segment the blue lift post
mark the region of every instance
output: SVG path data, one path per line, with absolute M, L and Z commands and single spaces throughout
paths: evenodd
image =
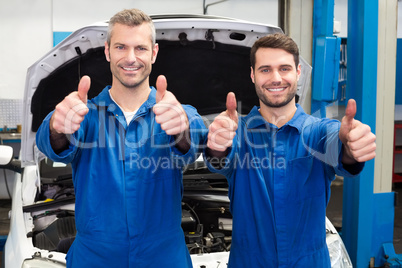
M 338 93 L 338 83 L 341 39 L 333 35 L 334 0 L 314 0 L 313 21 L 313 67 L 312 86 L 311 113 L 320 117 L 326 117 L 326 107 L 336 101 Z
M 341 234 L 354 266 L 358 268 L 377 267 L 402 267 L 401 256 L 394 253 L 393 246 L 394 212 L 395 196 L 394 192 L 374 194 L 374 159 L 367 162 L 363 171 L 357 178 L 345 178 L 344 182 L 343 203 L 343 217 Z M 368 124 L 375 132 L 376 120 L 377 70 L 378 20 L 378 1 L 353 0 L 348 2 L 347 75 L 347 99 L 354 98 L 357 103 L 356 119 Z M 334 80 L 338 81 L 337 77 L 339 66 L 339 51 L 337 51 L 338 41 L 333 35 L 334 0 L 314 0 L 313 66 L 312 113 L 325 117 L 325 107 L 335 101 L 337 94 Z M 333 62 L 333 56 L 338 57 L 338 62 Z M 337 74 L 335 78 L 330 78 L 333 73 Z
M 387 248 L 393 243 L 394 215 L 395 194 L 391 192 L 374 194 L 374 160 L 368 161 L 359 178 L 344 178 L 342 237 L 355 267 L 381 267 L 388 261 L 385 257 Z M 357 106 L 357 119 L 367 124 L 375 131 L 376 121 L 377 77 L 378 31 L 378 1 L 354 0 L 356 1 L 348 1 L 348 35 L 347 44 L 348 48 L 347 55 L 348 60 L 347 73 L 347 98 L 356 98 Z M 402 267 L 398 265 L 388 267 Z
M 378 5 L 377 1 L 357 1 L 348 1 L 348 21 L 347 58 L 348 62 L 347 69 L 347 98 L 354 98 L 357 103 L 357 111 L 356 118 L 370 126 L 372 130 L 375 130 L 376 121 L 376 96 L 377 74 L 377 55 L 378 33 Z M 344 178 L 343 205 L 342 237 L 355 267 L 368 267 L 372 256 L 371 253 L 372 239 L 374 235 L 373 227 L 374 213 L 373 189 L 374 187 L 374 161 L 369 161 L 358 178 Z M 382 231 L 379 228 L 375 233 L 379 235 Z

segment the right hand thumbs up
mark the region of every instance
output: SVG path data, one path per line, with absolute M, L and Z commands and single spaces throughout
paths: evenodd
M 78 87 L 78 95 L 83 102 L 83 103 L 87 104 L 87 97 L 91 82 L 90 77 L 88 76 L 83 76 L 80 81 Z
M 224 152 L 228 148 L 232 146 L 233 139 L 236 133 L 238 125 L 238 114 L 236 110 L 237 107 L 235 95 L 232 91 L 227 95 L 226 106 L 227 110 L 218 115 L 209 127 L 208 141 L 207 144 L 208 148 L 215 151 Z
M 75 132 L 80 128 L 80 124 L 84 119 L 89 110 L 87 106 L 87 96 L 90 86 L 91 82 L 89 76 L 83 76 L 80 81 L 77 91 L 71 93 L 61 102 L 57 105 L 50 121 L 50 128 L 51 132 L 54 132 L 66 134 L 71 134 Z

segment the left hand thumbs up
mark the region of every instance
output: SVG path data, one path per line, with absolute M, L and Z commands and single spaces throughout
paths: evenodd
M 352 164 L 356 162 L 364 162 L 370 160 L 374 158 L 376 154 L 375 153 L 376 146 L 375 142 L 376 136 L 371 132 L 371 128 L 367 125 L 362 123 L 354 118 L 356 114 L 356 104 L 355 100 L 351 99 L 348 102 L 345 113 L 345 115 L 342 119 L 339 133 L 339 137 L 343 144 L 345 153 L 342 162 L 346 164 Z
M 156 85 L 156 103 L 153 108 L 155 114 L 155 118 L 156 122 L 160 124 L 162 129 L 169 135 L 177 135 L 185 131 L 189 128 L 189 122 L 186 114 L 181 104 L 171 92 L 167 90 L 167 81 L 165 76 L 161 75 L 157 78 Z
M 339 135 L 343 144 L 347 143 L 347 137 L 349 132 L 353 129 L 353 125 L 355 120 L 354 117 L 355 117 L 357 108 L 356 107 L 356 103 L 354 99 L 350 99 L 347 104 L 346 110 L 345 111 L 345 115 L 342 119 L 341 124 Z

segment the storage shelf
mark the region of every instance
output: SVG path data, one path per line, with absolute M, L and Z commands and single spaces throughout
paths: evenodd
M 393 176 L 393 183 L 398 183 L 402 182 L 402 173 L 394 173 Z
M 398 183 L 402 182 L 402 173 L 396 172 L 395 171 L 395 165 L 397 164 L 398 166 L 402 164 L 402 163 L 396 163 L 397 161 L 397 155 L 401 155 L 402 153 L 402 145 L 400 144 L 396 144 L 397 140 L 397 135 L 398 129 L 402 129 L 402 122 L 400 121 L 396 121 L 394 127 L 394 139 L 393 158 L 393 173 L 392 182 L 394 183 Z M 401 131 L 400 130 L 398 134 L 401 135 Z M 399 159 L 400 161 L 400 156 Z

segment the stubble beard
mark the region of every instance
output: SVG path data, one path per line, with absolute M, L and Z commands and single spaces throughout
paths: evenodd
M 140 75 L 141 74 L 136 74 L 135 77 L 141 77 L 141 80 L 137 81 L 139 80 L 130 81 L 130 79 L 128 79 L 124 80 L 122 76 L 114 74 L 113 75 L 119 82 L 122 85 L 126 88 L 129 89 L 133 90 L 140 87 L 143 84 L 147 81 L 149 76 L 151 72 L 150 70 L 146 70 L 146 72 Z
M 285 106 L 288 104 L 295 98 L 297 89 L 297 84 L 294 84 L 291 90 L 286 96 L 285 100 L 281 102 L 272 102 L 264 93 L 264 91 L 267 89 L 262 88 L 256 89 L 257 94 L 261 102 L 268 107 L 275 108 L 280 108 Z

